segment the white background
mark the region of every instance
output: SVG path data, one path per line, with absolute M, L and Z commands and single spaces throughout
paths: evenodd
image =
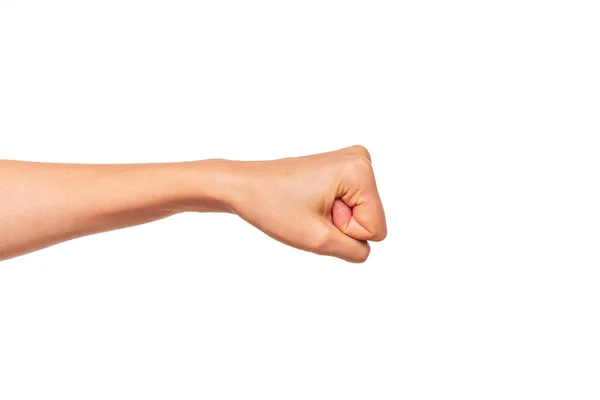
M 231 215 L 186 214 L 135 228 L 82 238 L 0 264 L 0 397 L 4 399 L 549 399 L 598 399 L 600 395 L 600 147 L 600 16 L 596 2 L 572 1 L 204 1 L 0 1 L 0 158 L 89 163 L 176 161 L 210 158 L 262 159 L 309 154 L 361 143 L 371 151 L 389 226 L 388 240 L 374 246 L 367 264 L 353 265 L 287 248 Z

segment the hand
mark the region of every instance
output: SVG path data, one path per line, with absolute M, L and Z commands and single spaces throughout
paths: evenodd
M 324 255 L 330 255 L 352 262 L 364 262 L 371 251 L 367 240 L 380 241 L 386 237 L 387 231 L 383 207 L 377 190 L 369 153 L 363 146 L 354 146 L 332 152 L 302 157 L 268 161 L 237 163 L 235 193 L 231 197 L 231 209 L 239 216 L 277 240 L 300 249 Z
M 109 164 L 105 165 L 40 163 L 0 160 L 0 185 L 9 196 L 0 196 L 0 261 L 74 238 L 154 221 L 181 212 L 232 211 L 274 238 L 295 247 L 320 254 L 332 255 L 352 262 L 364 262 L 371 252 L 367 240 L 384 240 L 387 230 L 382 206 L 377 190 L 369 155 L 365 147 L 355 146 L 329 153 L 271 161 L 243 162 L 220 160 L 155 164 Z

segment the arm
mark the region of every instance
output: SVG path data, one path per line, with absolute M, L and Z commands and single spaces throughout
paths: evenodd
M 182 212 L 228 212 L 236 214 L 274 238 L 289 245 L 315 253 L 335 256 L 353 262 L 363 262 L 369 255 L 367 240 L 382 240 L 386 235 L 385 218 L 375 183 L 368 152 L 361 145 L 332 152 L 304 157 L 267 161 L 249 162 L 218 160 L 176 163 L 112 165 L 52 164 L 0 160 L 0 261 L 74 238 L 149 222 Z

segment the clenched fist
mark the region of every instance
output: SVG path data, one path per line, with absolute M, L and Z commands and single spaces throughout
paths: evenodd
M 364 262 L 371 251 L 367 240 L 380 241 L 386 237 L 387 231 L 383 207 L 377 190 L 369 153 L 363 146 L 354 146 L 333 152 L 302 157 L 260 162 L 240 162 L 237 166 L 237 181 L 238 189 L 230 201 L 231 208 L 236 214 L 274 238 L 289 245 L 319 254 L 335 256 L 351 262 Z
M 274 238 L 289 245 L 319 254 L 335 256 L 351 262 L 364 262 L 369 254 L 368 240 L 380 241 L 386 237 L 387 231 L 383 209 L 377 189 L 368 151 L 363 146 L 355 146 L 332 152 L 303 157 L 251 162 L 216 160 L 177 163 L 102 165 L 76 164 L 56 164 L 0 160 L 0 261 L 77 237 L 149 222 L 181 212 L 233 212 Z

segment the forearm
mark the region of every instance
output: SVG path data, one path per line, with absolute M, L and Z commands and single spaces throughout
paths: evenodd
M 385 217 L 375 182 L 369 152 L 363 146 L 353 146 L 332 152 L 286 159 L 250 162 L 214 160 L 180 163 L 110 165 L 58 164 L 0 161 L 0 261 L 77 237 L 154 221 L 184 211 L 207 212 L 232 212 L 279 241 L 306 251 L 338 257 L 353 262 L 364 262 L 371 251 L 366 241 L 382 241 L 387 233 Z
M 159 219 L 184 211 L 228 211 L 226 187 L 229 180 L 225 173 L 228 168 L 225 161 L 209 161 L 181 163 L 110 165 L 55 164 L 11 161 L 0 161 L 0 260 L 9 258 L 80 236 L 141 224 Z

